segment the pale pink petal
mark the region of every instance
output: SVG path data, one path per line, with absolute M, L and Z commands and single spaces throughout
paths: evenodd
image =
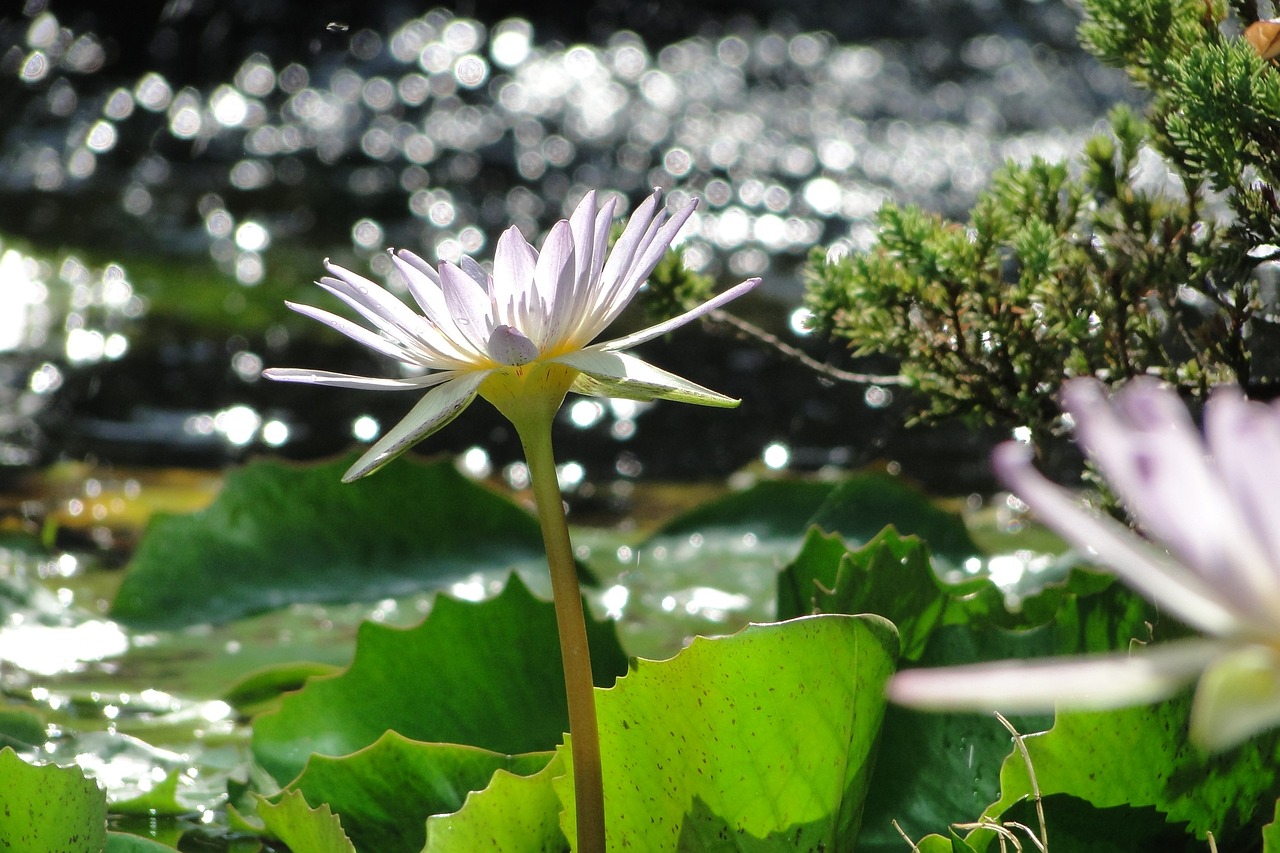
M 997 475 L 1013 493 L 1028 504 L 1045 523 L 1092 559 L 1112 570 L 1131 586 L 1187 624 L 1220 636 L 1232 636 L 1247 628 L 1230 604 L 1194 573 L 1113 519 L 1093 513 L 1081 507 L 1075 496 L 1045 479 L 1032 467 L 1029 449 L 1011 441 L 997 447 L 993 454 L 993 466 Z
M 579 308 L 574 302 L 575 250 L 572 231 L 568 222 L 561 220 L 551 228 L 539 253 L 534 276 L 544 307 L 533 324 L 523 331 L 543 350 L 553 347 L 560 341 L 560 333 L 565 325 L 576 318 Z
M 891 680 L 886 691 L 892 701 L 918 709 L 1013 713 L 1045 713 L 1060 709 L 1104 710 L 1157 701 L 1171 696 L 1195 678 L 1214 659 L 1230 647 L 1218 640 L 1191 639 L 1106 655 L 1062 657 L 1039 660 L 1011 660 L 953 667 L 910 669 L 897 673 Z
M 1222 601 L 1257 620 L 1276 622 L 1280 617 L 1276 581 L 1263 548 L 1253 534 L 1211 461 L 1203 440 L 1176 391 L 1148 377 L 1138 377 L 1109 398 L 1100 383 L 1090 379 L 1073 380 L 1063 387 L 1064 405 L 1076 420 L 1076 435 L 1144 532 L 1167 547 L 1181 563 L 1197 573 Z
M 1257 542 L 1257 585 L 1265 590 L 1258 593 L 1274 607 L 1280 607 L 1280 492 L 1276 480 L 1280 473 L 1280 407 L 1247 401 L 1237 387 L 1224 387 L 1215 391 L 1206 408 L 1205 422 L 1206 440 L 1214 459 L 1214 465 L 1232 498 L 1232 505 L 1242 524 Z M 1280 614 L 1277 614 L 1277 631 L 1280 632 Z
M 521 300 L 526 297 L 533 282 L 538 254 L 516 227 L 512 226 L 504 231 L 497 242 L 494 259 L 493 284 L 493 297 L 498 310 L 498 319 L 507 324 L 525 328 L 529 319 L 526 313 L 520 313 Z

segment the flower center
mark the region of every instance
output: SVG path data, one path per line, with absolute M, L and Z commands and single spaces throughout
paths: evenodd
M 509 325 L 501 324 L 494 327 L 487 342 L 488 355 L 497 363 L 513 366 L 524 365 L 536 359 L 539 354 L 538 347 L 526 335 Z

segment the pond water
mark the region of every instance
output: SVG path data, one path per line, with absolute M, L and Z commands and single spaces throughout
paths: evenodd
M 994 168 L 1007 158 L 1065 157 L 1079 146 L 1109 104 L 1128 95 L 1119 76 L 1101 69 L 1074 46 L 1074 12 L 1055 3 L 840 4 L 840 15 L 819 2 L 729 9 L 711 4 L 666 15 L 603 3 L 555 16 L 499 7 L 471 16 L 392 3 L 364 12 L 299 4 L 182 3 L 106 16 L 95 5 L 28 0 L 21 13 L 0 19 L 0 73 L 6 116 L 0 162 L 0 464 L 11 469 L 61 458 L 215 467 L 259 451 L 305 459 L 332 454 L 389 426 L 409 404 L 399 397 L 272 387 L 258 379 L 265 365 L 306 365 L 378 372 L 389 369 L 285 312 L 284 296 L 316 301 L 309 287 L 326 256 L 362 272 L 387 273 L 387 246 L 407 247 L 429 258 L 488 257 L 497 232 L 514 222 L 531 238 L 567 212 L 589 186 L 611 189 L 634 201 L 655 185 L 704 202 L 682 239 L 687 264 L 727 284 L 757 274 L 767 282 L 753 302 L 733 309 L 821 360 L 847 361 L 840 350 L 801 334 L 799 269 L 813 246 L 856 251 L 874 240 L 873 213 L 888 197 L 961 216 Z M 985 442 L 962 430 L 901 434 L 905 395 L 891 385 L 834 386 L 770 350 L 721 332 L 705 336 L 689 330 L 648 348 L 654 361 L 745 400 L 741 410 L 711 420 L 685 408 L 581 405 L 566 412 L 563 441 L 585 480 L 721 476 L 754 461 L 806 470 L 887 460 L 936 487 L 958 492 L 985 483 Z M 502 472 L 519 454 L 499 420 L 475 411 L 431 446 Z M 860 369 L 892 373 L 892 363 L 870 359 Z

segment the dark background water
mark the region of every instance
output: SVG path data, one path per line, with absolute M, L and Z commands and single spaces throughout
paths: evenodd
M 496 232 L 514 221 L 531 238 L 566 213 L 589 186 L 613 190 L 635 202 L 654 185 L 704 201 L 683 242 L 690 264 L 727 284 L 753 274 L 767 279 L 759 299 L 734 308 L 793 344 L 848 367 L 841 350 L 794 331 L 802 260 L 815 244 L 855 252 L 874 241 L 873 211 L 887 197 L 961 217 L 994 168 L 1007 157 L 1069 156 L 1114 100 L 1133 97 L 1119 76 L 1099 68 L 1074 43 L 1078 12 L 1069 3 L 980 0 L 880 2 L 590 3 L 552 10 L 539 4 L 488 1 L 427 10 L 421 4 L 182 1 L 120 4 L 29 0 L 0 19 L 0 239 L 11 253 L 0 267 L 0 310 L 11 317 L 8 341 L 0 330 L 0 461 L 14 470 L 68 456 L 117 463 L 219 465 L 259 451 L 306 459 L 344 450 L 364 417 L 386 429 L 413 403 L 402 396 L 275 386 L 257 376 L 263 365 L 313 366 L 384 374 L 393 368 L 287 315 L 282 297 L 324 301 L 306 288 L 327 255 L 361 271 L 386 272 L 385 247 L 406 246 L 426 256 L 489 255 Z M 907 395 L 893 386 L 833 384 L 766 348 L 717 330 L 685 330 L 643 348 L 650 360 L 745 401 L 732 413 L 675 405 L 567 410 L 560 450 L 590 484 L 636 478 L 722 476 L 762 457 L 802 470 L 892 461 L 907 473 L 947 491 L 983 487 L 988 436 L 962 428 L 903 431 Z M 485 447 L 500 470 L 519 456 L 512 436 L 482 404 L 427 444 L 428 452 Z M 872 359 L 853 367 L 892 373 L 892 362 Z

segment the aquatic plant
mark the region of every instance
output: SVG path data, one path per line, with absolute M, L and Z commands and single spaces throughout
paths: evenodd
M 346 482 L 366 476 L 453 420 L 479 395 L 491 403 L 516 426 L 526 457 L 550 565 L 569 703 L 579 851 L 604 851 L 605 840 L 603 791 L 590 659 L 576 567 L 557 477 L 551 439 L 552 421 L 568 392 L 640 400 L 663 399 L 724 407 L 738 402 L 655 367 L 623 351 L 674 330 L 758 286 L 760 279 L 750 279 L 674 318 L 607 343 L 591 343 L 630 303 L 694 210 L 695 200 L 668 217 L 657 190 L 636 209 L 611 251 L 607 243 L 617 201 L 612 197 L 600 205 L 594 190 L 586 194 L 569 219 L 556 223 L 537 250 L 512 226 L 498 240 L 491 273 L 467 256 L 459 266 L 442 260 L 437 270 L 407 250 L 395 253 L 395 262 L 423 314 L 414 312 L 384 288 L 334 264 L 318 283 L 371 323 L 376 332 L 319 308 L 294 304 L 290 307 L 419 372 L 413 376 L 389 379 L 293 368 L 272 368 L 263 372 L 270 379 L 370 390 L 429 390 L 401 422 L 389 430 L 346 472 Z

